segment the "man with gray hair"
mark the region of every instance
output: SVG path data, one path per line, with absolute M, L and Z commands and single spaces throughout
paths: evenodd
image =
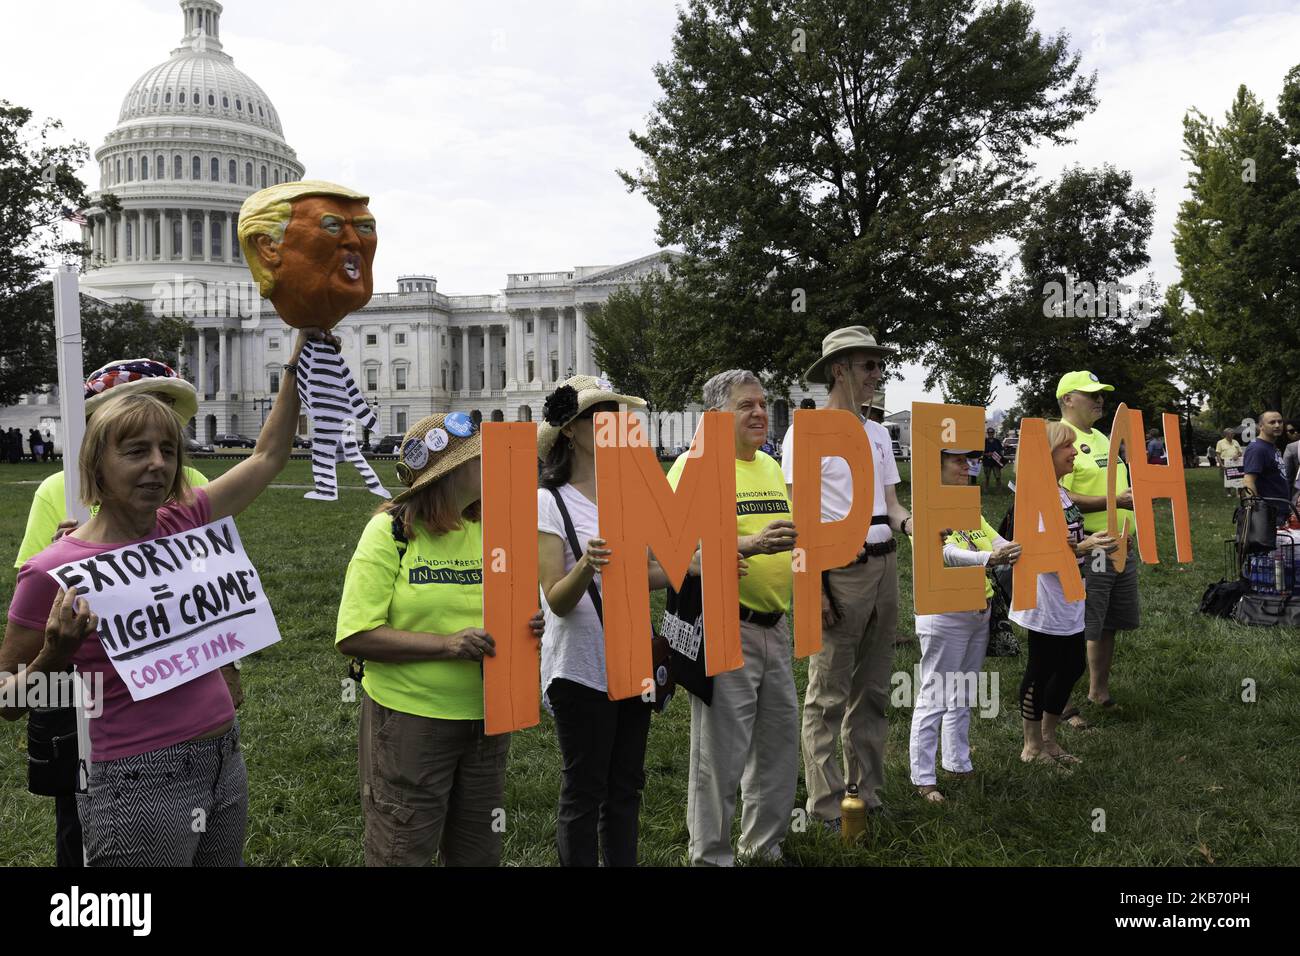
M 759 449 L 767 439 L 768 417 L 764 388 L 750 371 L 728 370 L 712 377 L 703 388 L 704 407 L 733 413 L 738 549 L 749 565 L 739 589 L 743 667 L 714 677 L 710 702 L 691 696 L 691 734 L 687 808 L 690 864 L 700 866 L 729 866 L 735 862 L 730 835 L 738 787 L 743 804 L 739 853 L 761 859 L 778 860 L 789 827 L 798 779 L 798 709 L 787 615 L 792 602 L 791 552 L 797 538 L 780 466 Z M 680 455 L 668 473 L 668 481 L 676 489 L 688 455 Z
M 873 452 L 874 480 L 871 525 L 855 562 L 822 574 L 823 648 L 810 657 L 802 726 L 802 743 L 808 814 L 832 831 L 840 829 L 840 804 L 849 786 L 854 787 L 870 811 L 881 807 L 890 682 L 898 614 L 898 577 L 894 531 L 911 532 L 911 514 L 898 502 L 894 486 L 900 481 L 888 430 L 870 419 L 862 422 Z M 827 407 L 849 411 L 861 419 L 863 405 L 870 405 L 893 349 L 879 345 L 864 326 L 835 329 L 823 339 L 822 357 L 810 367 L 804 379 L 829 385 Z M 821 521 L 843 520 L 852 505 L 852 477 L 849 463 L 839 458 L 821 459 Z M 792 424 L 783 439 L 782 465 L 789 494 L 792 498 L 795 432 Z M 835 744 L 842 738 L 845 769 L 840 766 Z

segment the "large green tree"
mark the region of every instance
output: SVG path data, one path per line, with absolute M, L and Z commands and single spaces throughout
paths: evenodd
M 622 391 L 644 398 L 652 409 L 663 411 L 679 410 L 698 398 L 692 382 L 680 373 L 680 356 L 674 354 L 672 328 L 682 312 L 681 287 L 661 273 L 655 272 L 635 284 L 618 288 L 587 318 L 596 363 Z
M 1169 314 L 1151 277 L 1138 283 L 1130 278 L 1149 265 L 1148 249 L 1154 213 L 1153 197 L 1134 188 L 1131 174 L 1107 165 L 1098 169 L 1070 168 L 1053 183 L 1041 189 L 1019 234 L 1020 268 L 1002 305 L 1008 315 L 989 342 L 995 344 L 998 364 L 1020 385 L 1019 405 L 1026 415 L 1059 415 L 1055 392 L 1057 382 L 1064 372 L 1089 369 L 1115 388 L 1112 399 L 1144 410 L 1148 419 L 1159 412 L 1179 410 L 1181 400 Z
M 621 172 L 630 189 L 642 191 L 659 212 L 658 240 L 685 251 L 675 268 L 689 304 L 670 329 L 684 374 L 695 384 L 723 365 L 744 365 L 764 373 L 778 389 L 791 385 L 818 355 L 821 337 L 833 327 L 864 323 L 911 358 L 958 332 L 970 310 L 995 288 L 1002 266 L 992 246 L 1020 223 L 1029 191 L 1027 150 L 1037 142 L 1063 143 L 1070 127 L 1095 107 L 1094 78 L 1081 76 L 1065 35 L 1044 38 L 1034 27 L 1027 3 L 952 0 L 692 0 L 679 11 L 671 61 L 655 68 L 662 96 L 655 104 L 645 133 L 631 138 L 645 158 L 639 169 Z
M 1189 297 L 1178 339 L 1188 352 L 1188 370 L 1195 385 L 1209 395 L 1220 424 L 1234 423 L 1244 410 L 1256 416 L 1264 409 L 1278 409 L 1288 416 L 1300 413 L 1300 220 L 1300 69 L 1297 65 L 1286 76 L 1276 115 L 1242 85 L 1221 124 L 1192 109 L 1184 119 L 1184 154 L 1192 166 L 1187 185 L 1190 197 L 1180 205 L 1174 244 L 1181 272 L 1179 285 Z
M 80 298 L 83 353 L 83 370 L 87 373 L 117 359 L 150 357 L 176 367 L 178 344 L 190 325 L 181 318 L 152 315 L 141 302 L 105 303 L 83 294 Z M 44 281 L 0 301 L 0 328 L 7 337 L 12 329 L 22 330 L 17 337 L 3 344 L 5 361 L 24 371 L 0 375 L 0 407 L 13 404 L 25 393 L 44 391 L 57 383 L 52 285 Z
M 56 140 L 60 124 L 53 120 L 35 124 L 31 111 L 0 99 L 0 406 L 12 404 L 22 393 L 44 390 L 55 377 L 52 306 L 43 306 L 36 291 L 41 277 L 52 262 L 84 254 L 83 244 L 62 240 L 59 224 L 67 212 L 86 205 L 85 188 L 73 171 L 86 161 L 87 151 L 83 143 L 59 144 Z

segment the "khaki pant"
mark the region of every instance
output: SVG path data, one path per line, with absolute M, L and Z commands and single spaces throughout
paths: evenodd
M 832 626 L 823 628 L 823 649 L 810 657 L 802 726 L 802 746 L 809 815 L 821 820 L 837 820 L 847 783 L 854 783 L 868 807 L 879 806 L 884 777 L 884 756 L 888 728 L 886 720 L 898 609 L 897 552 L 829 572 L 830 590 L 843 616 Z M 835 743 L 842 737 L 846 772 L 841 771 Z
M 504 805 L 505 775 L 510 734 L 484 736 L 482 720 L 447 720 L 428 718 L 391 710 L 363 695 L 359 737 L 359 758 L 363 807 L 365 863 L 369 866 L 430 866 L 437 852 L 447 866 L 495 866 L 499 862 L 506 819 Z
M 777 860 L 790 825 L 798 779 L 798 704 L 792 669 L 792 651 L 786 617 L 769 629 L 742 621 L 741 632 L 744 666 L 715 677 L 711 706 L 691 695 L 691 731 L 687 813 L 690 863 L 696 866 L 731 866 L 736 858 L 731 845 L 731 828 L 738 786 L 743 800 L 739 853 Z

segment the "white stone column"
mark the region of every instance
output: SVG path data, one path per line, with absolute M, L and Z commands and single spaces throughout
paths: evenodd
M 136 242 L 133 250 L 135 260 L 141 262 L 146 260 L 145 214 L 145 210 L 141 209 L 136 211 Z
M 484 364 L 484 389 L 486 395 L 496 388 L 495 383 L 496 357 L 493 341 L 495 327 L 489 324 L 485 329 Z
M 575 304 L 575 369 L 578 374 L 589 375 L 590 332 L 587 324 L 586 307 L 581 304 Z
M 211 214 L 209 210 L 203 210 L 203 262 L 211 262 L 212 243 L 211 240 Z
M 432 367 L 431 374 L 430 391 L 431 395 L 445 394 L 442 385 L 441 375 L 442 353 L 441 337 L 444 333 L 444 327 L 432 322 L 430 328 L 431 340 L 430 351 Z
M 515 333 L 515 317 L 508 311 L 506 317 L 506 392 L 512 392 L 519 387 L 519 338 Z
M 226 328 L 220 328 L 219 333 L 219 365 L 217 379 L 217 390 L 216 395 L 219 400 L 224 400 L 227 396 L 230 378 L 228 368 L 228 336 Z
M 205 329 L 196 327 L 197 345 L 197 378 L 196 382 L 199 402 L 205 400 L 208 393 L 207 384 L 207 362 Z
M 469 327 L 463 327 L 461 331 L 462 352 L 461 373 L 461 390 L 462 395 L 467 397 L 470 387 L 469 360 L 470 354 Z
M 526 354 L 528 345 L 525 333 L 525 318 L 518 310 L 509 313 L 514 337 L 514 348 L 515 356 L 514 377 L 517 388 L 525 388 L 528 382 L 526 371 Z
M 549 388 L 552 382 L 550 371 L 550 346 L 549 318 L 545 316 L 542 310 L 538 309 L 535 313 L 537 317 L 536 325 L 538 342 L 537 354 L 540 365 L 539 380 L 544 388 Z
M 192 252 L 191 231 L 188 208 L 181 211 L 182 231 L 182 243 L 181 256 L 183 262 L 190 262 Z
M 417 319 L 412 322 L 407 348 L 411 356 L 412 373 L 408 380 L 408 390 L 416 392 L 422 392 L 425 386 L 422 375 L 423 364 L 421 360 L 421 353 L 423 352 L 422 331 L 421 323 Z
M 126 216 L 124 212 L 117 217 L 115 249 L 114 261 L 125 261 L 125 226 Z
M 234 240 L 232 224 L 233 218 L 229 213 L 222 215 L 223 231 L 223 254 L 224 262 L 228 264 L 233 263 L 233 252 Z
M 576 364 L 572 359 L 572 336 L 569 329 L 568 319 L 565 308 L 557 309 L 559 338 L 559 375 L 561 380 L 567 377 L 570 367 L 576 375 Z

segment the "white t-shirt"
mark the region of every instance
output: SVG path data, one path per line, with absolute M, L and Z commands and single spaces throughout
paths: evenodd
M 1011 611 L 1008 616 L 1011 621 L 1027 629 L 1045 634 L 1060 635 L 1076 635 L 1085 630 L 1085 600 L 1066 601 L 1058 572 L 1039 575 L 1037 579 L 1037 607 L 1032 609 Z M 1076 544 L 1086 537 L 1083 528 L 1082 514 L 1063 489 L 1058 486 L 1070 538 Z M 1044 531 L 1044 522 L 1040 515 L 1039 532 Z
M 540 601 L 545 619 L 545 630 L 541 648 L 541 685 L 544 703 L 549 713 L 551 708 L 545 692 L 553 679 L 563 678 L 600 691 L 607 691 L 606 661 L 603 628 L 589 594 L 584 590 L 583 596 L 567 615 L 561 617 L 552 612 L 543 593 Z M 558 488 L 574 525 L 580 549 L 585 551 L 589 538 L 598 537 L 598 511 L 596 506 L 570 484 Z M 576 564 L 559 509 L 549 489 L 538 488 L 538 531 L 556 536 L 563 543 L 564 569 L 566 575 Z M 599 590 L 602 577 L 597 573 L 593 579 Z
M 840 520 L 847 515 L 852 503 L 852 478 L 848 463 L 840 457 L 825 457 L 821 459 L 822 479 L 821 508 L 823 522 Z M 892 440 L 887 429 L 878 423 L 868 420 L 863 424 L 874 454 L 874 484 L 873 515 L 887 515 L 884 487 L 898 484 L 901 479 L 892 452 Z M 786 483 L 792 485 L 794 458 L 793 433 L 794 427 L 792 423 L 782 441 L 782 470 Z M 871 525 L 865 540 L 869 544 L 889 541 L 893 533 L 888 524 Z

